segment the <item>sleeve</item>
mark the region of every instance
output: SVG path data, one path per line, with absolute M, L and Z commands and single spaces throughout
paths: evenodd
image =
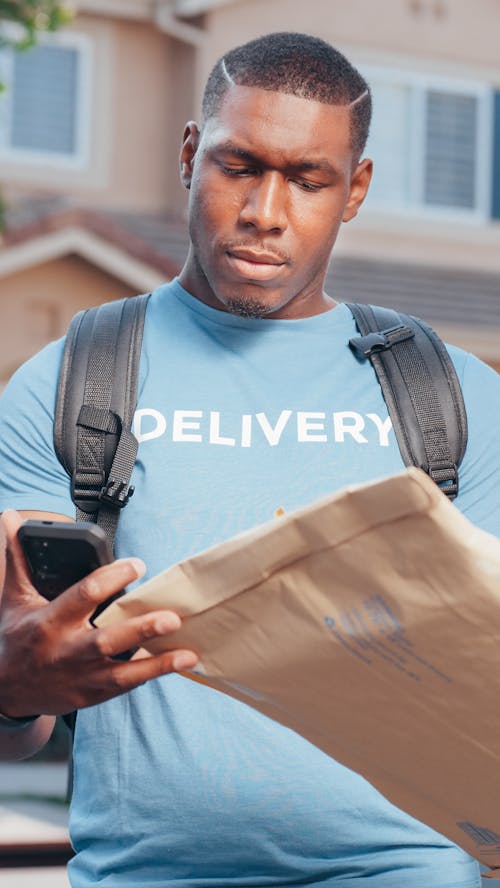
M 20 510 L 41 510 L 74 517 L 75 511 L 71 498 L 69 477 L 56 456 L 53 441 L 53 425 L 58 378 L 64 342 L 60 340 L 51 344 L 21 367 L 13 376 L 0 399 L 0 509 L 13 508 Z
M 454 503 L 474 524 L 500 538 L 500 375 L 473 355 L 467 355 L 460 374 L 468 422 L 468 436 L 466 452 L 459 471 L 459 493 Z

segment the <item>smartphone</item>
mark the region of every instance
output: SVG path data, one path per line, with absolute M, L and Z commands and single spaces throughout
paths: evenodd
M 52 600 L 100 566 L 110 563 L 114 558 L 111 546 L 103 530 L 93 522 L 62 522 L 27 520 L 19 528 L 18 537 L 25 556 L 33 584 L 39 593 L 47 599 Z M 123 594 L 123 589 L 100 605 L 92 615 L 91 622 L 116 598 Z

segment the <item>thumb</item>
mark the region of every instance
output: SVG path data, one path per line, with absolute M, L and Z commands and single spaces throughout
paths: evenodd
M 23 522 L 18 512 L 8 509 L 1 515 L 1 530 L 6 542 L 2 546 L 3 553 L 0 557 L 2 562 L 0 569 L 0 577 L 3 576 L 3 591 L 2 602 L 4 606 L 14 600 L 18 603 L 23 601 L 33 603 L 35 601 L 41 604 L 46 601 L 41 597 L 32 584 L 25 558 L 17 534 L 19 528 Z

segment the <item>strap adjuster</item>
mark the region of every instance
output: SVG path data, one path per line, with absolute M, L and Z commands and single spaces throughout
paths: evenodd
M 437 485 L 440 489 L 448 498 L 453 499 L 457 496 L 459 487 L 458 480 L 458 469 L 456 465 L 447 461 L 441 461 L 437 460 L 429 465 L 428 473 L 430 477 Z
M 415 332 L 405 325 L 397 325 L 397 326 L 376 332 L 372 332 L 364 336 L 354 337 L 349 340 L 349 344 L 350 348 L 363 358 L 370 358 L 372 354 L 391 349 L 396 344 L 409 339 L 414 338 Z
M 135 492 L 135 488 L 132 484 L 127 490 L 127 482 L 122 480 L 118 480 L 114 478 L 110 478 L 104 486 L 102 487 L 98 497 L 99 501 L 116 508 L 121 509 L 125 507 Z
M 74 472 L 72 477 L 71 492 L 72 499 L 81 511 L 88 513 L 93 513 L 98 508 L 98 504 L 100 493 L 105 477 L 102 472 L 83 471 Z

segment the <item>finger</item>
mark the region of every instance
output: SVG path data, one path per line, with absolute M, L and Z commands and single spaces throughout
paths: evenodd
M 4 603 L 14 598 L 18 601 L 35 601 L 40 604 L 45 602 L 32 584 L 29 572 L 22 548 L 17 536 L 18 531 L 23 522 L 19 513 L 13 510 L 6 510 L 2 515 L 1 519 L 7 543 L 6 556 L 6 567 L 4 591 Z
M 144 644 L 152 639 L 172 634 L 181 627 L 181 618 L 173 611 L 162 610 L 126 620 L 117 624 L 100 629 L 95 629 L 90 636 L 82 640 L 82 644 L 86 649 L 84 656 L 96 656 L 113 657 L 120 653 L 131 649 L 142 648 Z
M 146 572 L 146 567 L 143 561 L 137 558 L 118 559 L 109 565 L 102 566 L 68 589 L 51 603 L 52 613 L 53 618 L 68 621 L 84 620 L 91 617 L 96 607 L 121 590 L 130 583 L 140 578 Z
M 116 694 L 126 692 L 152 679 L 168 673 L 185 671 L 195 667 L 199 659 L 196 653 L 190 650 L 181 649 L 147 658 L 132 660 L 126 663 L 116 663 L 111 668 L 112 681 L 116 689 Z

